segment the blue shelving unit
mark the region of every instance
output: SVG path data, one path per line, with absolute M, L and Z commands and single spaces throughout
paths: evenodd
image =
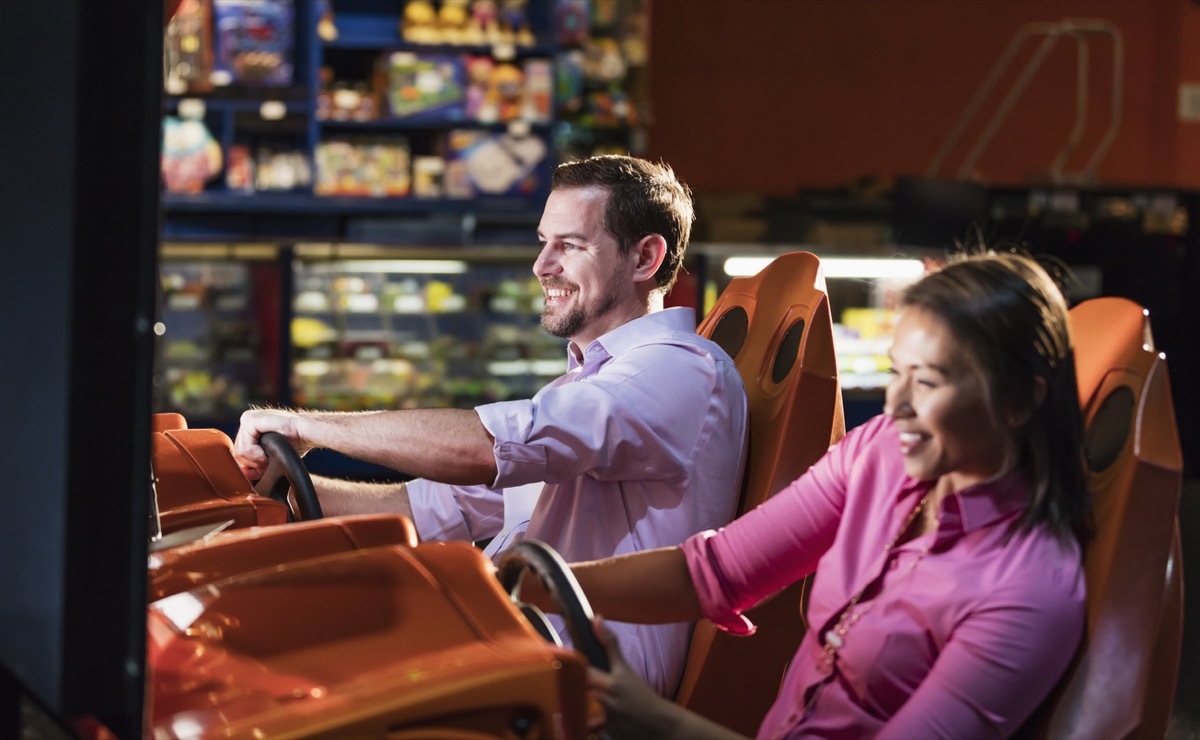
M 387 137 L 410 144 L 413 156 L 441 154 L 443 136 L 452 129 L 470 129 L 493 135 L 515 131 L 542 141 L 546 155 L 530 176 L 537 186 L 518 192 L 468 198 L 370 197 L 317 195 L 310 183 L 283 192 L 229 188 L 223 171 L 198 193 L 164 193 L 164 237 L 177 240 L 248 239 L 352 239 L 367 234 L 388 236 L 395 243 L 411 243 L 404 226 L 411 223 L 413 240 L 428 237 L 427 221 L 458 218 L 453 237 L 437 236 L 429 242 L 489 243 L 495 239 L 486 226 L 496 220 L 511 224 L 516 217 L 527 227 L 535 225 L 546 196 L 555 158 L 553 103 L 548 121 L 486 124 L 433 110 L 406 117 L 389 116 L 385 99 L 379 117 L 365 121 L 323 119 L 317 114 L 323 68 L 365 76 L 380 57 L 393 52 L 464 57 L 486 56 L 517 63 L 534 57 L 554 63 L 553 0 L 531 0 L 528 6 L 529 26 L 538 41 L 533 46 L 491 45 L 410 44 L 403 39 L 400 26 L 406 3 L 396 0 L 329 0 L 328 5 L 310 0 L 294 0 L 293 83 L 284 87 L 231 85 L 203 93 L 164 97 L 164 115 L 176 116 L 186 111 L 190 99 L 204 104 L 203 120 L 228 160 L 231 148 L 239 144 L 253 151 L 262 147 L 293 150 L 305 154 L 315 178 L 314 154 L 321 143 L 329 139 Z M 332 10 L 337 38 L 321 39 L 317 26 L 326 7 Z M 270 121 L 259 115 L 264 103 L 274 103 L 283 116 Z M 380 218 L 393 219 L 392 229 L 379 229 Z

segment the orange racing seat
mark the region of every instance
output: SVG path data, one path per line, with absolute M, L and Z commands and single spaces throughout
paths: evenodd
M 780 256 L 753 277 L 735 278 L 724 291 L 697 331 L 719 343 L 734 359 L 747 391 L 749 414 L 749 451 L 738 516 L 757 506 L 798 477 L 844 435 L 845 430 L 836 363 L 830 309 L 818 258 L 808 252 L 793 252 Z M 792 657 L 805 630 L 800 613 L 802 584 L 796 584 L 747 613 L 759 629 L 752 637 L 734 637 L 721 632 L 705 619 L 696 624 L 676 702 L 743 734 L 753 735 L 775 696 L 787 661 Z
M 1173 701 L 1180 660 L 1183 614 L 1178 505 L 1182 482 L 1182 459 L 1164 356 L 1155 351 L 1146 312 L 1141 306 L 1122 298 L 1104 297 L 1084 301 L 1070 310 L 1080 394 L 1085 420 L 1086 461 L 1095 510 L 1095 538 L 1086 548 L 1087 611 L 1086 634 L 1079 653 L 1059 686 L 1021 733 L 1025 736 L 1063 738 L 1160 738 L 1165 735 Z

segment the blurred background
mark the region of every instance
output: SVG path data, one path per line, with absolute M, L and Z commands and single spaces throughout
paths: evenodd
M 0 277 L 5 310 L 0 341 L 10 359 L 0 386 L 0 406 L 15 414 L 0 440 L 12 488 L 0 559 L 46 564 L 36 574 L 18 568 L 0 580 L 16 595 L 0 613 L 0 633 L 24 635 L 0 653 L 56 709 L 139 705 L 138 655 L 137 552 L 81 560 L 65 554 L 132 540 L 145 516 L 90 497 L 88 491 L 141 487 L 145 452 L 132 448 L 150 411 L 180 411 L 193 426 L 234 430 L 241 409 L 263 403 L 337 409 L 458 406 L 529 395 L 565 368 L 564 347 L 538 329 L 541 293 L 530 269 L 536 250 L 535 229 L 556 163 L 598 152 L 628 153 L 668 162 L 695 192 L 698 216 L 684 274 L 668 301 L 705 312 L 730 280 L 789 250 L 812 250 L 826 266 L 848 425 L 879 413 L 895 292 L 964 243 L 1014 246 L 1057 262 L 1072 302 L 1100 295 L 1126 296 L 1148 308 L 1156 347 L 1167 354 L 1186 469 L 1181 511 L 1186 572 L 1200 572 L 1196 473 L 1200 460 L 1200 332 L 1200 12 L 1191 0 L 359 0 L 0 0 L 0 237 L 10 264 Z M 1199 626 L 1188 624 L 1171 737 L 1200 738 Z M 311 457 L 314 471 L 380 479 L 395 475 L 331 455 Z M 128 627 L 105 649 L 113 624 Z M 88 676 L 122 675 L 100 687 Z

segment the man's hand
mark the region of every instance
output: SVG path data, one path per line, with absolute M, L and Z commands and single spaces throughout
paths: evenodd
M 252 481 L 260 479 L 267 469 L 268 459 L 259 442 L 259 437 L 266 432 L 276 432 L 286 437 L 301 456 L 314 447 L 302 436 L 299 428 L 302 415 L 293 411 L 270 409 L 251 409 L 242 414 L 238 431 L 234 442 L 233 451 L 234 456 L 246 477 Z

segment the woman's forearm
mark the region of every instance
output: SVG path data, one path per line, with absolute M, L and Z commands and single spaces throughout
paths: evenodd
M 612 621 L 654 624 L 693 621 L 703 616 L 682 550 L 676 546 L 646 551 L 599 560 L 572 564 L 571 568 L 594 612 Z M 535 578 L 526 577 L 522 586 L 522 598 L 548 610 L 553 606 Z

